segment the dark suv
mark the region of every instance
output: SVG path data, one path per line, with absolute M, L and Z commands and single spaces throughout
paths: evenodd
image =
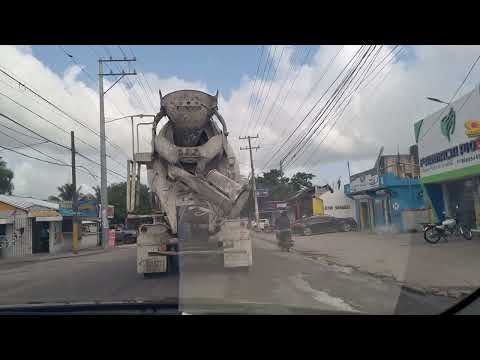
M 338 218 L 331 216 L 313 216 L 311 217 L 305 218 L 297 221 L 292 225 L 292 229 L 294 233 L 307 236 L 314 234 L 317 234 L 333 232 L 344 232 L 355 231 L 357 228 L 357 224 L 353 218 Z

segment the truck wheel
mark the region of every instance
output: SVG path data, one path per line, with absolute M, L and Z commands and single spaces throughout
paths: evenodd
M 312 235 L 312 231 L 309 227 L 305 227 L 303 230 L 303 235 L 306 236 L 310 236 Z

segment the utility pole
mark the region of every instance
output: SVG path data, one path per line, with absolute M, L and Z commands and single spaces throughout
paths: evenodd
M 248 140 L 248 147 L 240 147 L 240 150 L 249 150 L 250 152 L 251 174 L 253 195 L 255 208 L 255 218 L 257 225 L 259 222 L 259 215 L 257 198 L 256 193 L 256 185 L 254 167 L 252 149 L 256 149 L 256 150 L 260 148 L 259 146 L 252 147 L 251 144 L 251 139 L 259 138 L 258 133 L 257 136 L 253 136 L 239 137 L 239 140 Z
M 111 57 L 108 59 L 99 59 L 99 86 L 100 108 L 100 142 L 101 164 L 101 202 L 102 234 L 102 246 L 106 247 L 108 243 L 108 232 L 109 228 L 107 212 L 108 212 L 108 203 L 107 180 L 106 148 L 105 139 L 105 125 L 104 102 L 104 95 L 126 75 L 136 75 L 136 71 L 128 72 L 123 71 L 119 73 L 113 73 L 112 69 L 109 73 L 103 73 L 103 63 L 114 62 L 125 62 L 129 63 L 135 61 L 135 58 L 129 59 L 126 58 L 122 59 L 114 59 Z M 105 92 L 103 89 L 103 76 L 120 76 Z
M 76 175 L 75 152 L 75 144 L 74 131 L 71 131 L 71 155 L 72 177 L 72 185 L 73 189 L 72 202 L 73 217 L 72 222 L 72 241 L 73 253 L 77 254 L 78 250 L 78 242 L 79 238 L 78 225 L 77 213 L 78 209 L 77 188 L 76 179 Z

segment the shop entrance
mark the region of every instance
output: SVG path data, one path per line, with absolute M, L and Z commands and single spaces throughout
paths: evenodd
M 452 216 L 456 214 L 459 218 L 459 220 L 469 226 L 474 226 L 476 217 L 475 214 L 475 198 L 478 197 L 475 184 L 479 180 L 474 178 L 470 178 L 464 180 L 452 182 L 446 184 L 448 193 L 448 214 Z M 458 204 L 459 208 L 455 209 Z
M 361 229 L 364 230 L 369 230 L 370 228 L 370 221 L 368 203 L 366 202 L 360 202 L 360 209 Z
M 38 222 L 33 219 L 32 243 L 32 253 L 49 253 L 49 222 Z

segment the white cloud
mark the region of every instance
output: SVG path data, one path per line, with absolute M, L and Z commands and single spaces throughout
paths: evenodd
M 333 123 L 328 123 L 322 133 L 314 137 L 314 146 L 299 154 L 299 160 L 289 171 L 303 170 L 310 171 L 330 181 L 346 174 L 346 160 L 350 161 L 352 173 L 363 170 L 373 163 L 380 147 L 385 145 L 385 153 L 396 153 L 397 145 L 405 152 L 413 142 L 413 122 L 438 109 L 439 105 L 425 100 L 428 95 L 448 101 L 480 51 L 479 46 L 416 46 L 408 48 L 408 55 L 384 70 L 378 81 L 390 70 L 384 82 L 374 91 L 375 83 L 364 92 L 355 97 L 342 118 L 335 126 L 322 144 L 318 144 Z M 266 145 L 253 154 L 259 171 L 276 148 L 270 144 L 280 144 L 318 99 L 359 47 L 345 45 L 324 77 L 324 71 L 341 46 L 321 46 L 312 53 L 311 61 L 300 68 L 298 56 L 293 69 L 301 71 L 288 97 L 283 99 L 291 84 L 291 76 L 285 84 L 294 55 L 292 46 L 285 46 L 275 82 L 267 81 L 264 85 L 260 104 L 265 100 L 260 124 L 253 126 L 258 118 L 254 117 L 247 132 L 246 124 L 250 119 L 249 103 L 252 90 L 260 88 L 260 82 L 244 75 L 238 89 L 233 89 L 229 98 L 220 93 L 219 110 L 226 120 L 230 133 L 230 141 L 237 152 L 243 173 L 249 172 L 249 156 L 247 151 L 238 151 L 239 147 L 248 145 L 238 139 L 238 135 L 260 135 L 260 139 L 253 141 L 253 145 Z M 61 77 L 38 60 L 30 47 L 0 46 L 0 65 L 94 130 L 98 132 L 99 114 L 97 85 L 82 82 L 80 66 L 70 66 Z M 120 82 L 107 93 L 105 105 L 106 119 L 120 117 L 119 111 L 111 104 L 116 104 L 123 114 L 153 113 L 159 110 L 158 88 L 164 94 L 184 88 L 208 91 L 205 83 L 187 81 L 178 77 L 165 78 L 149 72 L 145 75 L 155 94 L 150 94 L 150 99 L 140 106 L 136 94 L 143 95 L 143 91 L 135 81 L 133 91 Z M 0 150 L 1 155 L 15 172 L 15 185 L 17 193 L 45 197 L 56 192 L 56 187 L 70 180 L 70 169 L 41 163 Z M 77 136 L 98 148 L 99 138 L 38 100 L 1 75 L 0 91 L 36 111 L 67 131 L 74 129 Z M 0 112 L 12 117 L 62 144 L 69 145 L 69 136 L 0 96 Z M 126 120 L 107 125 L 107 136 L 130 155 L 130 122 Z M 108 145 L 108 153 L 123 165 L 108 160 L 109 167 L 125 174 L 126 157 Z M 70 155 L 53 144 L 39 146 L 41 150 L 66 162 L 70 162 Z M 459 96 L 469 90 L 478 80 L 480 65 L 472 73 Z M 77 140 L 77 146 L 82 153 L 99 161 L 97 152 Z M 79 173 L 77 181 L 86 187 L 98 183 L 85 173 Z M 98 176 L 98 167 L 82 159 L 76 160 Z M 140 127 L 143 138 L 148 140 L 149 128 Z M 279 47 L 275 53 L 274 64 L 278 62 L 283 47 Z M 299 130 L 304 132 L 311 120 L 310 116 Z M 149 141 L 143 141 L 141 150 L 148 151 Z M 112 84 L 113 78 L 105 80 L 105 90 Z M 308 100 L 297 114 L 297 110 L 309 93 Z M 30 150 L 20 149 L 33 156 L 42 156 Z M 274 101 L 283 84 L 283 90 L 273 108 Z M 109 176 L 109 181 L 120 181 L 114 176 Z M 10 126 L 5 119 L 0 119 L 0 123 Z M 4 146 L 17 146 L 12 141 Z M 268 53 L 273 56 L 273 48 L 269 48 Z M 390 48 L 385 48 L 382 54 L 386 54 Z M 264 131 L 259 130 L 264 121 Z M 300 166 L 309 158 L 305 167 Z M 273 166 L 279 166 L 276 158 Z M 271 92 L 266 100 L 268 88 Z M 265 119 L 271 108 L 270 116 Z

